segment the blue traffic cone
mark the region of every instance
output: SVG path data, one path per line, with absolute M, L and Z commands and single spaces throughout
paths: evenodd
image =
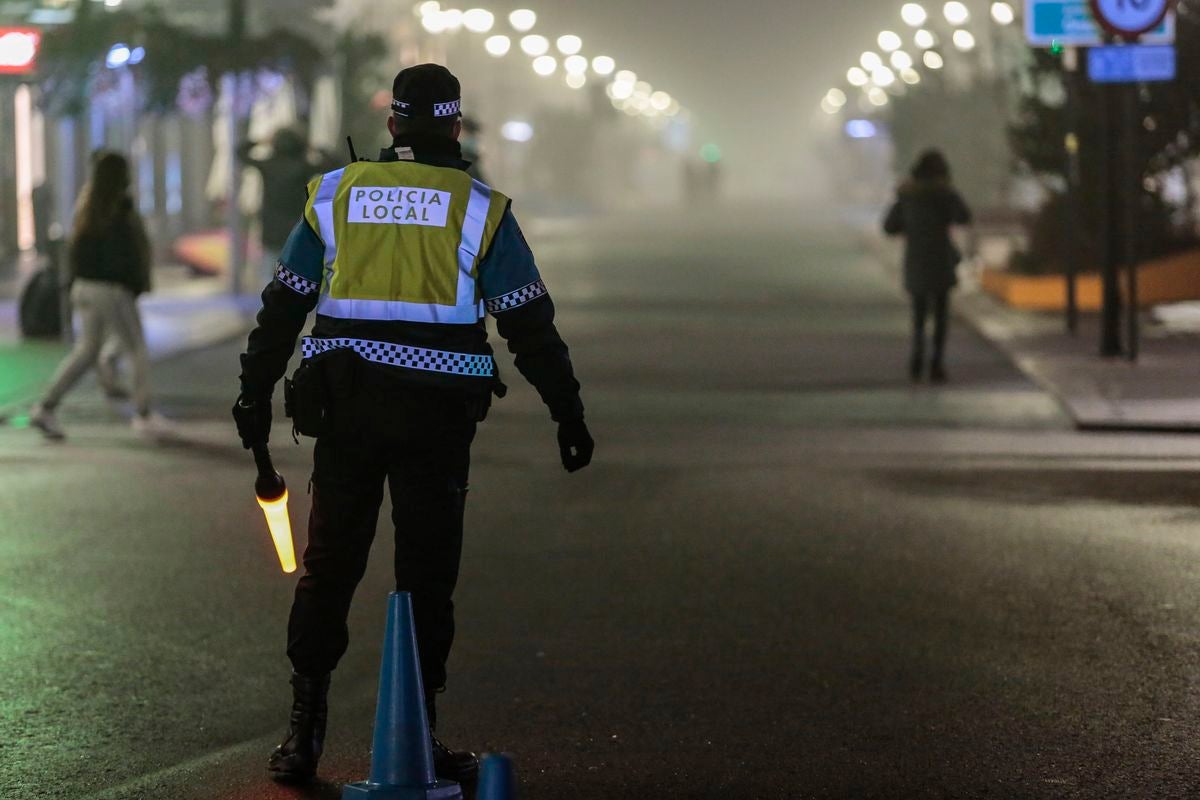
M 406 592 L 390 594 L 386 634 L 380 674 L 370 776 L 368 781 L 345 785 L 342 800 L 462 800 L 462 790 L 456 782 L 438 780 L 435 775 L 428 719 L 416 641 L 411 595 Z
M 515 769 L 511 757 L 504 754 L 493 754 L 484 757 L 482 764 L 477 795 L 477 800 L 515 800 L 517 783 Z

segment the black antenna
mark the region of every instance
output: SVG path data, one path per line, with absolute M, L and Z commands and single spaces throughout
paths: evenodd
M 359 160 L 356 153 L 352 140 L 352 136 L 347 136 L 346 139 L 348 145 L 351 163 L 355 163 Z

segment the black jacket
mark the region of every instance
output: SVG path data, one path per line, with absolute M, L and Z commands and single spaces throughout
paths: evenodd
M 904 235 L 906 239 L 904 263 L 904 284 L 907 291 L 913 294 L 939 294 L 947 292 L 957 284 L 956 268 L 962 257 L 950 238 L 950 226 L 969 224 L 972 215 L 962 198 L 952 186 L 944 182 L 924 181 L 907 183 L 900 188 L 897 199 L 890 209 L 884 222 L 884 231 L 890 235 Z
M 150 264 L 150 245 L 140 218 L 134 209 L 131 200 L 127 200 L 124 210 L 100 233 L 75 234 L 70 241 L 68 256 L 71 277 L 120 284 L 135 294 L 147 293 L 151 289 Z

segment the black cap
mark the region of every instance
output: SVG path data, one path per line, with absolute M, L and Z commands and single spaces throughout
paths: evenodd
M 433 64 L 423 64 L 402 70 L 396 77 L 393 84 L 392 110 L 396 116 L 407 119 L 442 119 L 457 118 L 461 112 L 461 88 L 459 80 L 444 66 Z

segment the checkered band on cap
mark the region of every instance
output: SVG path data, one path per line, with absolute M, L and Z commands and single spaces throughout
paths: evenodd
M 461 99 L 442 103 L 435 103 L 432 108 L 432 117 L 437 118 L 452 116 L 457 116 L 461 110 Z M 410 103 L 399 100 L 393 99 L 391 105 L 393 112 L 398 116 L 409 118 L 424 115 Z
M 493 299 L 486 300 L 485 306 L 487 311 L 492 314 L 503 312 L 522 306 L 548 293 L 543 281 L 539 280 L 522 288 Z
M 299 294 L 306 296 L 316 293 L 319 289 L 319 284 L 293 272 L 280 262 L 276 266 L 275 278 L 281 283 Z
M 495 369 L 495 362 L 491 355 L 465 354 L 414 347 L 387 342 L 345 338 L 334 339 L 307 337 L 302 340 L 302 358 L 307 359 L 323 353 L 341 349 L 350 349 L 366 360 L 382 364 L 444 374 L 474 377 L 493 377 Z

